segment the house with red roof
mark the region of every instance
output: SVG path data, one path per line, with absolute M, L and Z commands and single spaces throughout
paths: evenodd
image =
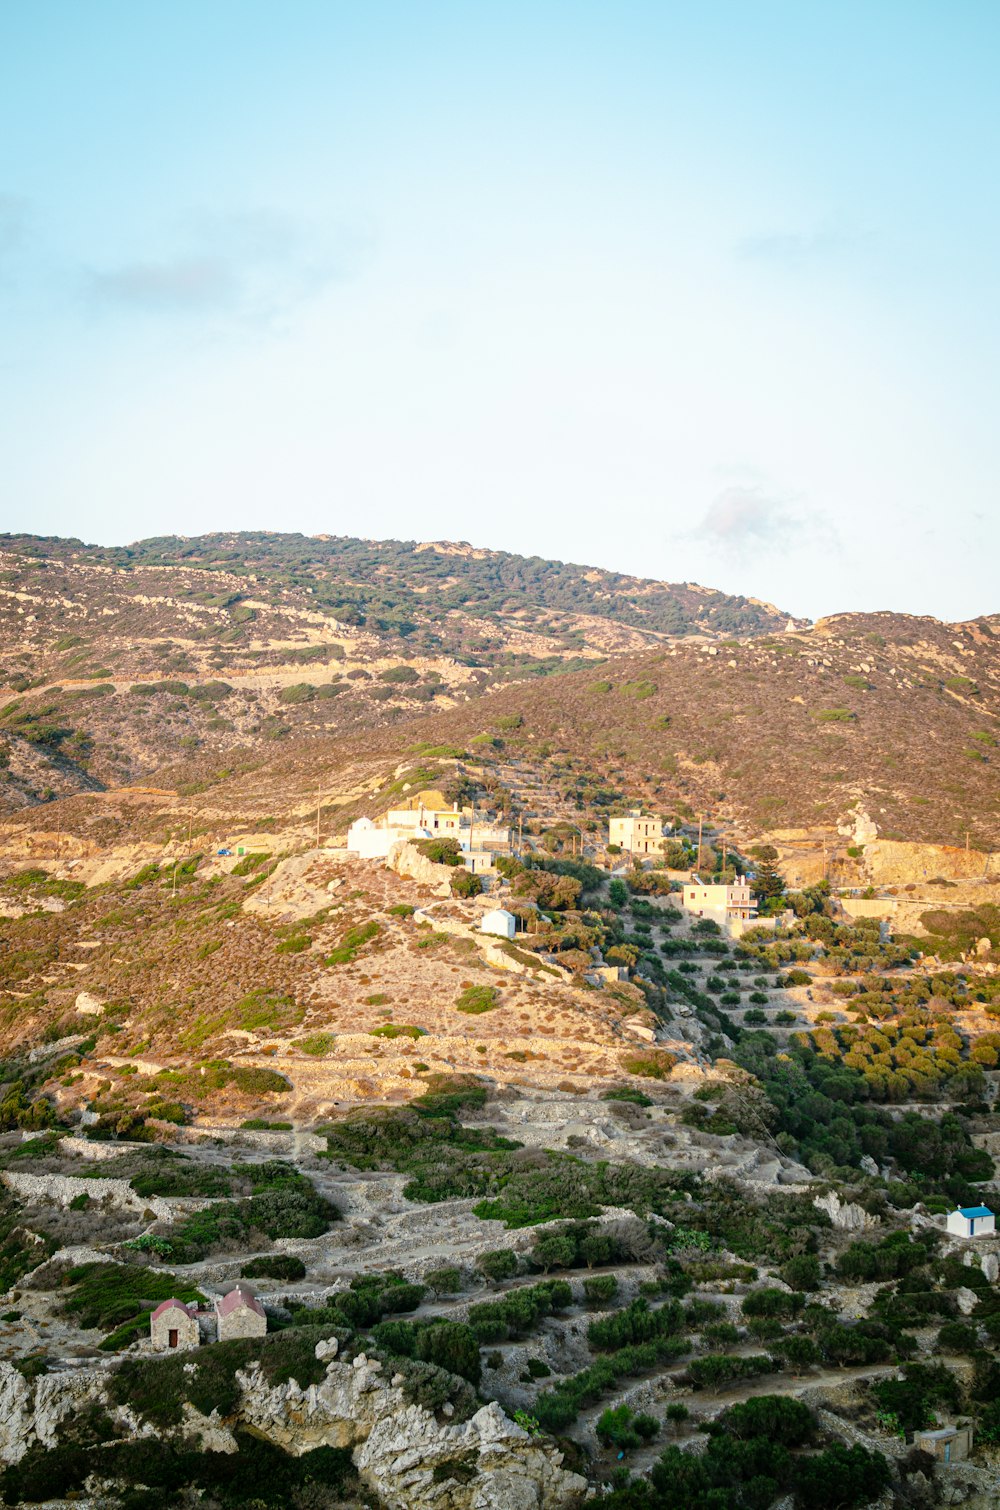
M 267 1331 L 267 1318 L 263 1307 L 250 1288 L 241 1282 L 216 1301 L 217 1334 L 219 1342 L 234 1338 L 263 1336 Z
M 162 1302 L 152 1311 L 150 1321 L 152 1346 L 157 1350 L 188 1349 L 199 1347 L 201 1338 L 196 1305 L 189 1305 L 173 1297 Z

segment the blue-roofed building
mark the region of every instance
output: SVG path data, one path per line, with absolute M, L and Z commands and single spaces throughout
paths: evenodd
M 948 1215 L 946 1222 L 947 1231 L 951 1234 L 963 1238 L 978 1238 L 995 1234 L 995 1217 L 990 1208 L 981 1205 L 956 1209 Z

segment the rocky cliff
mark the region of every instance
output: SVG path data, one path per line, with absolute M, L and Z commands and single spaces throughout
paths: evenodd
M 232 1417 L 205 1416 L 187 1407 L 180 1433 L 191 1444 L 213 1452 L 236 1452 L 236 1430 L 246 1428 L 294 1455 L 324 1446 L 349 1447 L 361 1480 L 389 1510 L 572 1510 L 584 1497 L 586 1480 L 564 1468 L 562 1454 L 544 1438 L 534 1437 L 509 1419 L 495 1401 L 483 1406 L 466 1421 L 451 1421 L 444 1406 L 440 1416 L 407 1400 L 400 1377 L 362 1353 L 351 1362 L 330 1358 L 322 1381 L 302 1389 L 295 1380 L 272 1386 L 255 1363 L 238 1373 L 240 1400 Z M 119 1430 L 130 1436 L 154 1434 L 151 1425 L 136 1418 L 130 1408 L 108 1404 L 106 1371 L 48 1375 L 30 1382 L 8 1364 L 0 1362 L 0 1462 L 17 1463 L 36 1442 L 49 1449 L 57 1445 L 63 1423 L 90 1403 L 104 1404 Z M 320 1344 L 326 1358 L 331 1345 Z

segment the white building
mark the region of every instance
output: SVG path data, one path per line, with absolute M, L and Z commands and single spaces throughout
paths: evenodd
M 393 843 L 410 836 L 395 829 L 379 826 L 366 816 L 355 821 L 348 829 L 346 845 L 348 852 L 363 859 L 386 859 Z
M 480 924 L 480 932 L 511 939 L 515 937 L 517 921 L 515 915 L 505 909 L 499 908 L 485 913 Z
M 681 895 L 681 906 L 695 917 L 712 919 L 728 932 L 740 933 L 757 921 L 757 905 L 746 877 L 737 877 L 733 885 L 705 883 L 695 875 L 691 883 L 684 885 Z
M 995 1234 L 995 1215 L 988 1207 L 981 1205 L 976 1207 L 958 1208 L 947 1215 L 946 1230 L 951 1234 L 965 1239 L 977 1238 Z
M 631 810 L 627 815 L 609 818 L 609 830 L 608 843 L 616 845 L 625 852 L 635 855 L 660 855 L 662 851 L 663 827 L 662 820 L 653 816 L 644 814 L 638 809 Z
M 347 836 L 347 851 L 363 859 L 387 860 L 393 844 L 435 838 L 454 838 L 463 852 L 463 865 L 475 874 L 488 874 L 492 869 L 492 855 L 498 851 L 510 851 L 510 829 L 485 821 L 477 822 L 473 810 L 449 805 L 441 793 L 432 790 L 418 794 L 377 820 L 364 817 L 351 824 Z

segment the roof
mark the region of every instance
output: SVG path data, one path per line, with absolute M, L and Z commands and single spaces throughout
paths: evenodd
M 265 1315 L 264 1309 L 251 1289 L 242 1285 L 237 1285 L 216 1302 L 216 1310 L 220 1316 L 228 1316 L 238 1309 L 247 1308 L 254 1311 L 261 1316 Z
M 512 919 L 516 921 L 516 915 L 503 908 L 494 908 L 486 912 L 483 917 L 483 922 L 490 918 L 501 917 Z
M 168 1310 L 174 1308 L 181 1310 L 185 1315 L 190 1316 L 193 1314 L 193 1309 L 186 1304 L 175 1298 L 168 1298 L 159 1304 L 153 1311 L 151 1315 L 151 1321 L 156 1319 Z
M 953 1426 L 929 1430 L 920 1430 L 915 1435 L 922 1439 L 940 1440 L 956 1436 L 959 1430 L 966 1430 L 969 1428 L 960 1428 Z
M 966 1218 L 977 1218 L 994 1215 L 993 1210 L 983 1205 L 974 1207 L 958 1208 L 961 1215 Z

